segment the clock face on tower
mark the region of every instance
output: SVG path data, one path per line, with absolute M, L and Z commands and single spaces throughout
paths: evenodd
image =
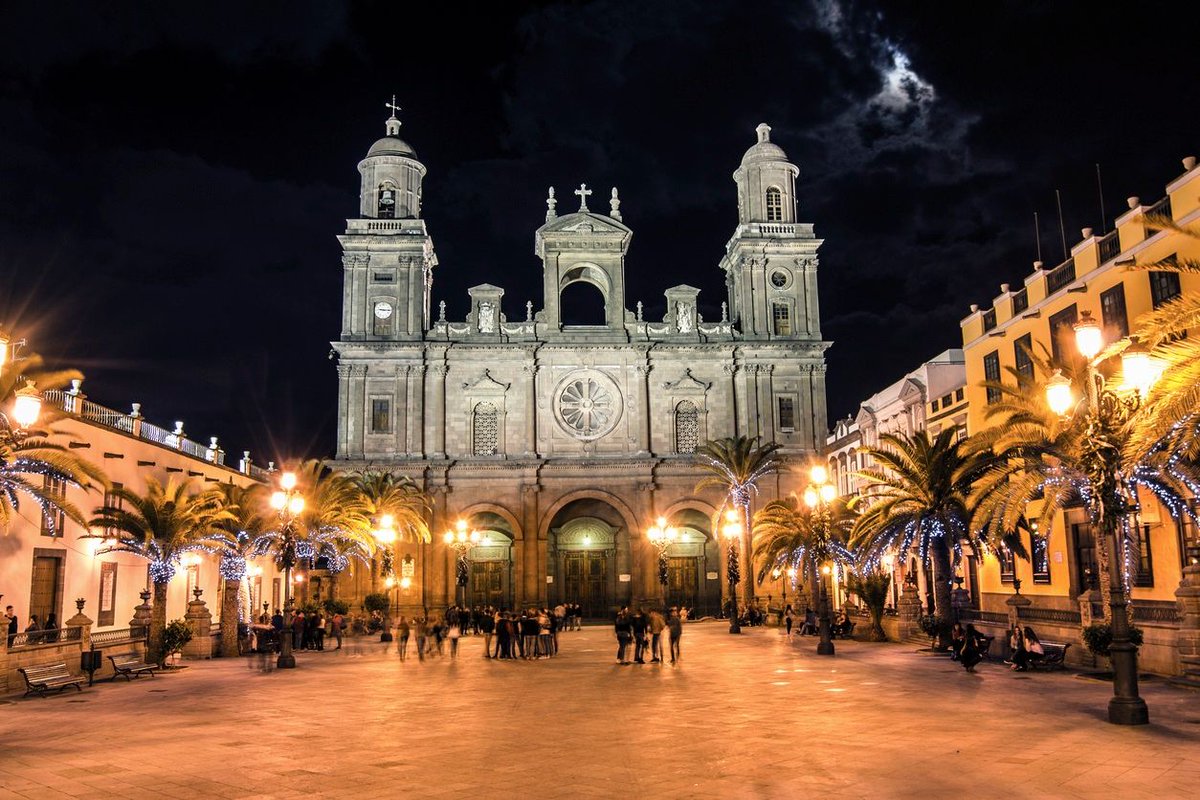
M 374 313 L 377 318 L 381 319 L 387 319 L 393 314 L 393 306 L 388 302 L 384 301 L 380 301 L 374 304 Z

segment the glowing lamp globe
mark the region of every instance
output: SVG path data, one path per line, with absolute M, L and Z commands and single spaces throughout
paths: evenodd
M 407 577 L 402 577 L 400 583 L 400 587 L 406 590 L 410 588 L 412 583 L 411 579 Z
M 815 508 L 818 504 L 819 500 L 819 496 L 817 490 L 812 487 L 808 487 L 803 494 L 805 504 L 811 508 Z
M 294 472 L 283 472 L 280 478 L 280 486 L 285 491 L 291 491 L 297 486 L 297 478 Z
M 1126 386 L 1137 391 L 1140 396 L 1144 398 L 1157 380 L 1160 373 L 1159 366 L 1151 355 L 1149 349 L 1138 341 L 1136 337 L 1131 337 L 1131 344 L 1122 354 L 1122 370 Z
M 385 585 L 388 589 L 395 587 L 395 578 L 389 575 L 385 580 Z
M 6 334 L 0 332 L 0 368 L 7 362 L 9 352 L 10 340 Z
M 836 496 L 836 488 L 831 484 L 826 483 L 820 486 L 819 492 L 821 500 L 827 503 L 832 502 Z
M 13 417 L 20 427 L 27 428 L 35 424 L 40 414 L 42 399 L 32 383 L 27 382 L 24 386 L 16 391 L 13 409 Z
M 287 497 L 285 493 L 281 491 L 276 491 L 271 495 L 270 502 L 271 507 L 277 510 L 282 511 L 287 505 Z
M 443 541 L 447 544 L 452 544 L 455 539 L 454 532 L 448 530 L 443 536 Z
M 303 497 L 297 495 L 291 497 L 288 501 L 288 511 L 293 515 L 297 515 L 301 513 L 305 506 L 305 501 Z
M 821 568 L 821 573 L 827 576 L 832 573 L 832 568 L 828 565 L 823 565 Z
M 1085 310 L 1081 314 L 1080 318 L 1074 326 L 1074 330 L 1077 347 L 1081 355 L 1090 360 L 1096 356 L 1103 347 L 1103 335 L 1101 326 L 1091 315 L 1090 311 Z
M 826 467 L 822 465 L 814 465 L 810 471 L 810 478 L 814 484 L 823 484 L 827 482 L 828 478 L 828 473 Z
M 1055 415 L 1064 416 L 1069 412 L 1074 402 L 1070 380 L 1061 374 L 1061 370 L 1056 370 L 1047 382 L 1045 389 L 1047 403 Z

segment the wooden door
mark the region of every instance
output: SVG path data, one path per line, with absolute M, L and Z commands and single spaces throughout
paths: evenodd
M 695 607 L 699 599 L 698 593 L 700 570 L 699 563 L 700 559 L 696 557 L 670 557 L 668 561 L 667 605 Z
M 468 602 L 473 605 L 485 605 L 497 608 L 505 608 L 510 605 L 507 601 L 504 578 L 507 568 L 507 562 L 497 561 L 476 561 L 471 563 L 470 597 Z
M 62 565 L 62 559 L 54 556 L 34 556 L 29 609 L 30 616 L 36 615 L 40 626 L 44 626 L 50 613 L 59 614 L 61 602 L 60 591 L 60 581 Z M 60 617 L 57 621 L 61 628 L 62 622 Z
M 606 553 L 585 551 L 564 553 L 564 601 L 570 603 L 579 603 L 586 617 L 607 617 L 610 611 L 608 597 L 608 558 Z

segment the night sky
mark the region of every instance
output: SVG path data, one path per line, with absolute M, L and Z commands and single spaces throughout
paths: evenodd
M 424 214 L 439 254 L 433 301 L 445 300 L 452 320 L 467 312 L 467 287 L 486 282 L 503 286 L 508 317 L 523 318 L 526 298 L 540 307 L 540 265 L 531 250 L 550 184 L 565 198 L 582 181 L 600 190 L 620 188 L 625 222 L 633 229 L 626 303 L 661 317 L 664 288 L 684 282 L 700 287 L 707 318 L 716 318 L 724 284 L 717 263 L 736 222 L 734 170 L 762 120 L 799 169 L 799 216 L 821 235 L 821 308 L 828 351 L 830 421 L 935 353 L 960 344 L 958 321 L 973 303 L 988 304 L 1002 282 L 1019 283 L 1036 257 L 1033 212 L 1041 212 L 1045 262 L 1062 260 L 1054 191 L 1061 188 L 1068 246 L 1085 226 L 1102 227 L 1095 164 L 1101 163 L 1108 225 L 1132 194 L 1157 200 L 1185 157 L 1200 151 L 1193 25 L 1171 4 L 723 2 L 431 3 L 319 3 L 6 3 L 0 22 L 0 322 L 54 361 L 83 369 L 90 398 L 117 409 L 139 400 L 148 419 L 166 426 L 183 418 L 193 439 L 219 435 L 226 449 L 267 458 L 333 454 L 336 375 L 326 355 L 340 328 L 342 267 L 336 236 L 357 210 L 358 162 L 383 130 L 386 100 L 396 93 L 406 138 L 427 167 Z

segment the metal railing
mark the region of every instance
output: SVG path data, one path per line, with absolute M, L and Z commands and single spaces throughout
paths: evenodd
M 989 331 L 997 327 L 997 316 L 995 308 L 991 308 L 984 312 L 982 316 L 982 323 L 984 332 Z
M 1023 288 L 1012 295 L 1012 315 L 1014 316 L 1028 310 L 1028 294 L 1027 289 Z
M 1172 217 L 1172 209 L 1170 196 L 1168 195 L 1148 208 L 1145 213 L 1146 216 L 1157 216 Z
M 1079 626 L 1081 619 L 1080 612 L 1068 609 L 1052 609 L 1029 606 L 1019 611 L 1019 618 L 1023 620 Z
M 1046 275 L 1046 293 L 1048 295 L 1063 288 L 1075 280 L 1076 276 L 1074 258 L 1069 258 Z
M 1133 620 L 1137 622 L 1164 624 L 1168 625 L 1179 624 L 1181 620 L 1178 608 L 1175 603 L 1167 601 L 1135 601 L 1131 606 Z
M 1098 242 L 1098 259 L 1101 264 L 1105 263 L 1116 258 L 1121 251 L 1118 233 L 1115 229 Z
M 91 635 L 91 641 L 93 649 L 101 647 L 140 641 L 145 641 L 148 632 L 146 628 L 125 628 L 96 632 Z
M 57 629 L 23 632 L 8 636 L 8 646 L 9 650 L 29 647 L 53 645 L 80 641 L 82 629 L 77 627 L 70 627 Z

